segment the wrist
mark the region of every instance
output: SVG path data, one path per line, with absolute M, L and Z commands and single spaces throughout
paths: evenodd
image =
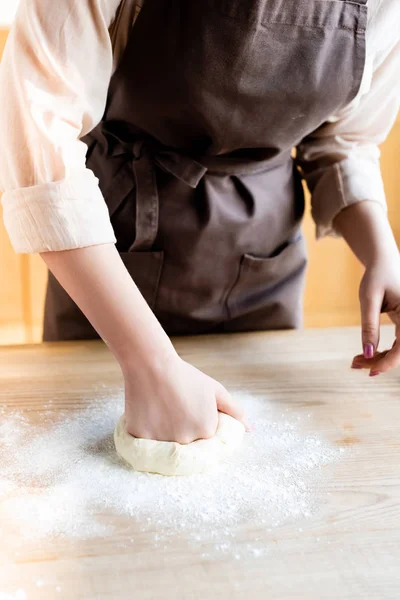
M 365 267 L 369 268 L 378 262 L 392 260 L 397 260 L 399 254 L 396 242 L 385 210 L 379 203 L 368 201 L 362 201 L 354 204 L 342 210 L 336 218 L 334 222 L 335 229 L 341 234 L 356 256 Z
M 174 347 L 165 333 L 162 338 L 157 341 L 146 340 L 146 343 L 141 344 L 134 340 L 129 344 L 112 352 L 118 362 L 125 377 L 134 375 L 145 372 L 150 372 L 155 374 L 163 372 L 168 369 L 180 359 Z
M 367 258 L 369 259 L 365 261 L 364 265 L 366 269 L 370 269 L 377 266 L 385 265 L 389 265 L 393 267 L 397 265 L 400 270 L 400 253 L 395 245 L 388 247 L 386 245 L 379 249 L 378 249 Z

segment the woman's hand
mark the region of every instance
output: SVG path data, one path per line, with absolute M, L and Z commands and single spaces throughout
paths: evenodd
M 393 256 L 385 256 L 367 268 L 360 285 L 360 301 L 362 321 L 362 330 L 363 354 L 358 355 L 354 358 L 352 367 L 370 369 L 370 375 L 374 376 L 400 365 L 400 259 L 397 251 Z M 388 313 L 395 326 L 395 341 L 391 350 L 387 350 L 383 352 L 377 352 L 379 342 L 380 312 Z
M 222 385 L 175 355 L 166 361 L 150 368 L 137 368 L 125 370 L 125 413 L 128 432 L 137 437 L 165 441 L 175 441 L 186 444 L 198 439 L 211 437 L 215 434 L 218 423 L 218 410 L 228 414 L 241 421 L 247 427 L 243 410 L 234 403 L 230 395 Z
M 386 214 L 382 207 L 377 203 L 366 201 L 356 203 L 341 211 L 334 220 L 334 227 L 343 236 L 354 253 L 365 267 L 365 273 L 361 282 L 359 295 L 360 299 L 362 322 L 362 334 L 363 354 L 358 355 L 354 358 L 352 367 L 370 369 L 370 376 L 378 375 L 400 365 L 400 257 L 396 242 Z M 396 338 L 392 348 L 383 352 L 377 352 L 379 340 L 380 318 L 381 311 L 388 313 L 396 327 L 395 334 Z
M 51 252 L 42 255 L 48 266 L 69 294 L 78 305 L 107 344 L 119 363 L 124 374 L 126 393 L 126 414 L 128 431 L 136 436 L 168 441 L 187 443 L 197 439 L 214 435 L 218 421 L 218 409 L 244 422 L 243 411 L 236 406 L 223 386 L 180 359 L 169 339 L 132 280 L 113 245 L 103 245 L 62 252 Z

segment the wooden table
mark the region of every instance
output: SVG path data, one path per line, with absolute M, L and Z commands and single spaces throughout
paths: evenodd
M 262 532 L 257 523 L 249 523 L 243 534 L 243 542 L 257 533 L 264 535 L 269 551 L 262 557 L 239 561 L 225 556 L 209 559 L 179 543 L 165 552 L 155 551 L 147 537 L 141 535 L 134 546 L 121 544 L 125 535 L 132 539 L 132 531 L 121 532 L 114 538 L 70 543 L 66 541 L 51 542 L 46 549 L 27 544 L 19 557 L 7 557 L 7 540 L 1 540 L 3 566 L 0 570 L 0 591 L 14 599 L 17 588 L 25 590 L 27 600 L 60 598 L 65 599 L 199 600 L 247 598 L 251 600 L 400 599 L 400 372 L 369 379 L 366 373 L 349 370 L 350 358 L 359 350 L 359 330 L 331 329 L 299 332 L 263 333 L 207 337 L 175 340 L 176 347 L 183 357 L 222 382 L 231 390 L 246 389 L 253 394 L 267 394 L 271 400 L 295 415 L 311 413 L 310 428 L 336 445 L 356 448 L 338 466 L 328 486 L 325 502 L 311 519 L 279 527 L 270 533 Z M 33 418 L 50 397 L 58 409 L 74 411 L 94 401 L 99 380 L 110 390 L 120 388 L 122 381 L 117 365 L 101 343 L 84 342 L 41 346 L 7 347 L 0 349 L 0 400 L 5 410 L 22 409 Z M 391 328 L 383 331 L 384 346 L 391 342 Z M 37 587 L 38 578 L 46 584 Z

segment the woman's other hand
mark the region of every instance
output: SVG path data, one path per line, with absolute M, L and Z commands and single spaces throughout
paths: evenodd
M 367 268 L 361 282 L 360 289 L 360 300 L 362 323 L 362 332 L 363 354 L 357 355 L 353 361 L 352 368 L 365 368 L 370 370 L 370 375 L 374 376 L 387 371 L 400 365 L 400 259 L 397 251 L 392 256 L 388 255 L 381 258 Z M 391 349 L 381 352 L 377 352 L 379 342 L 380 316 L 381 312 L 387 313 L 395 325 L 395 340 Z

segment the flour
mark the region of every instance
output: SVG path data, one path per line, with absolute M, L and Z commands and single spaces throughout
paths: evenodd
M 164 543 L 173 536 L 184 535 L 194 542 L 212 542 L 214 550 L 224 553 L 232 551 L 232 542 L 239 527 L 250 520 L 265 529 L 272 528 L 283 522 L 308 517 L 316 507 L 317 499 L 312 492 L 321 476 L 320 467 L 338 459 L 340 452 L 315 435 L 302 433 L 303 417 L 291 417 L 272 407 L 266 399 L 254 398 L 242 394 L 237 397 L 246 410 L 254 431 L 246 435 L 240 452 L 209 474 L 184 477 L 168 477 L 134 472 L 116 456 L 112 438 L 113 428 L 123 409 L 122 396 L 109 398 L 73 415 L 48 412 L 43 414 L 38 422 L 30 423 L 27 415 L 16 413 L 0 417 L 0 521 L 4 529 L 2 536 L 12 535 L 22 542 L 27 539 L 38 541 L 55 536 L 82 539 L 111 535 L 114 529 L 112 516 L 126 517 L 126 528 L 132 520 L 139 523 L 140 531 L 150 531 L 155 545 Z M 263 552 L 256 540 L 244 550 L 256 557 Z
M 23 590 L 19 589 L 20 590 L 17 590 L 15 595 L 11 595 L 7 593 L 1 592 L 0 593 L 0 600 L 27 600 L 27 596 Z

